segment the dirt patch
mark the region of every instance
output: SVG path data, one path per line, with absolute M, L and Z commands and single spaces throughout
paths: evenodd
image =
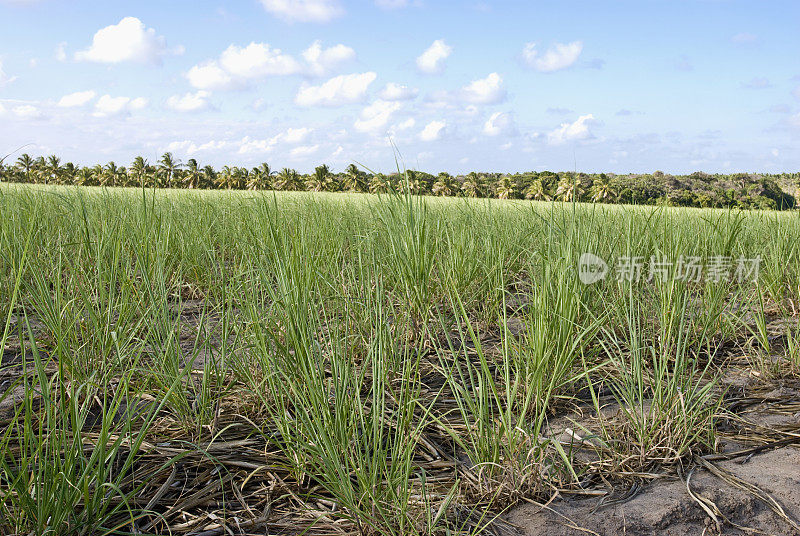
M 521 536 L 565 536 L 592 534 L 605 535 L 664 535 L 685 536 L 707 534 L 747 534 L 749 529 L 756 529 L 755 533 L 779 535 L 798 535 L 800 531 L 793 527 L 769 508 L 765 501 L 726 482 L 701 467 L 680 477 L 664 477 L 651 482 L 630 500 L 604 507 L 598 497 L 584 498 L 566 497 L 554 500 L 546 509 L 530 504 L 515 508 L 506 516 L 506 520 L 516 527 Z M 764 452 L 749 458 L 719 462 L 720 467 L 742 480 L 759 488 L 774 498 L 783 508 L 789 517 L 797 521 L 800 514 L 800 448 L 790 447 Z M 721 526 L 717 526 L 696 500 L 690 496 L 686 481 L 688 475 L 692 493 L 713 503 L 720 512 Z

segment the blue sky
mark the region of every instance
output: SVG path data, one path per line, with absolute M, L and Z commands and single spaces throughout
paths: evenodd
M 378 171 L 394 169 L 393 142 L 408 167 L 436 171 L 514 171 L 547 169 L 625 172 L 757 171 L 774 172 L 800 169 L 800 7 L 797 1 L 677 0 L 527 2 L 523 1 L 343 0 L 175 0 L 165 1 L 0 0 L 0 151 L 4 154 L 26 143 L 26 152 L 58 155 L 84 165 L 113 160 L 123 165 L 139 154 L 153 161 L 164 150 L 202 163 L 252 165 L 266 161 L 276 168 L 287 166 L 306 171 L 323 162 L 338 170 L 355 161 Z

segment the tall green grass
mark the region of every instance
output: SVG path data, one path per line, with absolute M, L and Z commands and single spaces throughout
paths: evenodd
M 214 467 L 198 471 L 230 484 L 215 507 L 223 525 L 231 508 L 255 522 L 260 519 L 240 496 L 258 496 L 257 475 L 274 472 L 275 508 L 315 527 L 331 522 L 365 534 L 434 534 L 476 532 L 518 500 L 547 498 L 555 489 L 575 488 L 596 467 L 574 449 L 592 447 L 610 471 L 639 471 L 677 463 L 715 445 L 715 414 L 723 394 L 717 373 L 731 347 L 769 351 L 769 315 L 793 313 L 798 305 L 797 246 L 800 222 L 795 214 L 430 198 L 402 195 L 385 196 L 258 192 L 187 192 L 1 185 L 0 194 L 0 292 L 4 356 L 2 401 L 11 412 L 1 419 L 0 520 L 3 530 L 24 533 L 136 532 L 176 514 L 157 500 L 174 492 L 162 470 L 139 474 L 149 455 L 168 473 L 182 455 Z M 613 260 L 627 257 L 677 259 L 681 256 L 763 257 L 758 280 L 690 281 L 662 280 L 618 281 Z M 248 476 L 226 475 L 207 450 L 236 431 L 261 446 L 260 463 L 247 462 Z M 579 256 L 588 251 L 610 262 L 607 278 L 587 287 L 575 271 Z M 578 419 L 592 443 L 570 444 L 559 435 L 569 418 Z M 770 356 L 798 368 L 796 329 L 788 335 L 785 355 Z

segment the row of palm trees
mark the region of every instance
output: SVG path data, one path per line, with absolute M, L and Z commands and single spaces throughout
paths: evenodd
M 302 174 L 291 168 L 273 170 L 267 162 L 253 168 L 225 166 L 218 170 L 209 165 L 201 166 L 194 158 L 181 163 L 170 153 L 165 153 L 154 165 L 138 155 L 127 168 L 112 162 L 91 167 L 80 167 L 68 162 L 63 164 L 57 155 L 34 157 L 23 153 L 13 165 L 0 165 L 0 181 L 94 186 L 202 189 L 314 191 L 337 191 L 381 193 L 392 190 L 422 195 L 477 197 L 494 197 L 502 199 L 517 199 L 613 202 L 617 194 L 609 178 L 604 174 L 591 178 L 584 174 L 542 172 L 512 175 L 492 173 L 471 173 L 457 177 L 445 172 L 434 175 L 418 171 L 387 175 L 368 173 L 351 164 L 342 173 L 333 173 L 327 165 L 318 166 L 311 174 Z

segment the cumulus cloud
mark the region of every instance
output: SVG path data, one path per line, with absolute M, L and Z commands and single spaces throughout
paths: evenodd
M 568 141 L 585 140 L 593 137 L 590 131 L 590 126 L 596 122 L 592 114 L 581 115 L 576 121 L 569 123 L 562 123 L 559 128 L 555 129 L 548 134 L 548 142 L 554 145 L 558 145 Z
M 410 88 L 407 86 L 394 83 L 388 83 L 380 92 L 378 95 L 381 99 L 391 101 L 401 101 L 410 100 L 416 97 L 419 92 L 417 88 Z
M 322 23 L 327 22 L 343 14 L 344 11 L 337 0 L 261 0 L 261 3 L 266 10 L 276 16 L 288 22 L 311 22 Z
M 95 32 L 91 47 L 75 53 L 75 60 L 103 63 L 133 62 L 159 64 L 163 55 L 167 53 L 165 38 L 157 35 L 154 29 L 146 27 L 142 21 L 135 17 L 125 17 L 118 24 L 108 26 Z
M 269 44 L 252 42 L 244 48 L 232 45 L 222 52 L 218 61 L 219 65 L 223 70 L 234 78 L 249 79 L 292 74 L 299 72 L 301 66 L 293 57 L 276 48 L 271 48 Z
M 282 143 L 290 145 L 294 145 L 306 141 L 313 131 L 311 128 L 302 127 L 300 128 L 290 128 L 269 138 L 263 139 L 253 139 L 246 135 L 239 143 L 238 154 L 258 153 L 266 153 L 272 151 L 278 144 Z
M 40 118 L 43 116 L 39 109 L 35 106 L 28 104 L 22 104 L 12 108 L 12 112 L 18 117 L 24 119 L 35 119 Z
M 87 104 L 96 97 L 96 92 L 92 90 L 89 90 L 76 92 L 63 96 L 58 102 L 58 107 L 79 107 Z
M 317 40 L 308 47 L 301 55 L 306 60 L 308 73 L 314 76 L 324 76 L 341 64 L 353 60 L 356 56 L 355 51 L 350 47 L 340 44 L 334 46 L 323 50 L 321 41 Z
M 200 144 L 189 140 L 171 141 L 165 148 L 166 151 L 176 153 L 184 153 L 190 155 L 205 152 L 223 149 L 229 145 L 229 142 L 213 140 Z
M 416 122 L 414 118 L 409 118 L 404 121 L 398 124 L 395 128 L 398 130 L 404 130 L 415 127 Z
M 332 78 L 320 85 L 315 86 L 304 83 L 300 88 L 295 98 L 295 103 L 300 106 L 338 106 L 362 101 L 365 97 L 368 86 L 378 77 L 374 71 L 358 74 L 342 75 Z
M 479 111 L 475 104 L 494 104 L 504 101 L 507 97 L 507 93 L 503 86 L 503 78 L 497 73 L 491 73 L 485 78 L 475 80 L 455 91 L 441 91 L 433 93 L 428 99 L 428 103 L 431 107 L 439 109 L 453 108 L 454 104 L 460 105 L 469 104 L 461 111 L 468 115 L 474 115 Z
M 0 58 L 0 87 L 11 83 L 16 80 L 17 76 L 10 76 L 4 71 L 2 58 Z
M 302 157 L 309 156 L 315 154 L 318 150 L 320 146 L 317 144 L 313 145 L 305 146 L 299 146 L 291 150 L 289 153 L 291 157 Z
M 581 41 L 575 41 L 567 44 L 556 43 L 543 53 L 538 52 L 536 43 L 531 42 L 526 44 L 522 53 L 522 57 L 525 63 L 536 70 L 542 72 L 552 72 L 564 69 L 574 64 L 578 59 L 583 49 L 583 45 Z
M 209 98 L 211 93 L 205 90 L 199 90 L 194 93 L 188 92 L 183 95 L 173 95 L 167 99 L 167 106 L 175 111 L 184 112 L 194 112 L 204 110 L 210 108 Z
M 489 74 L 486 78 L 475 80 L 462 88 L 459 93 L 460 100 L 475 104 L 486 104 L 497 103 L 505 100 L 507 94 L 505 90 L 502 86 L 503 80 L 497 72 Z
M 360 115 L 360 118 L 355 121 L 354 128 L 361 132 L 375 132 L 385 128 L 394 113 L 398 111 L 401 107 L 400 103 L 383 100 L 377 100 L 363 109 Z
M 443 132 L 446 127 L 446 121 L 441 121 L 435 120 L 428 123 L 420 133 L 419 136 L 420 139 L 427 142 L 434 141 L 440 138 Z
M 203 63 L 194 66 L 187 72 L 186 76 L 189 82 L 193 87 L 210 90 L 225 89 L 230 89 L 236 85 L 240 81 L 234 81 L 233 77 L 219 66 L 218 62 L 212 61 Z
M 244 87 L 251 81 L 262 79 L 269 76 L 282 76 L 300 74 L 315 76 L 321 76 L 332 71 L 341 64 L 355 58 L 355 51 L 351 48 L 341 44 L 324 49 L 320 41 L 315 41 L 301 54 L 303 61 L 265 43 L 252 42 L 244 47 L 231 45 L 220 54 L 219 58 L 206 61 L 192 67 L 186 75 L 191 85 L 198 89 L 214 90 L 231 89 Z
M 491 136 L 497 136 L 502 134 L 509 135 L 516 132 L 516 126 L 513 117 L 510 113 L 496 112 L 485 122 L 483 130 L 484 134 Z
M 117 115 L 145 108 L 148 103 L 147 99 L 141 97 L 133 98 L 123 96 L 113 97 L 107 94 L 100 97 L 96 103 L 94 115 L 98 117 L 103 117 Z
M 429 48 L 427 49 L 417 58 L 416 63 L 419 70 L 424 73 L 431 74 L 441 73 L 444 68 L 444 62 L 452 53 L 453 49 L 440 39 L 433 42 Z
M 276 136 L 276 141 L 281 141 L 292 144 L 301 143 L 306 140 L 313 131 L 313 129 L 305 127 L 298 128 L 289 128 L 284 132 Z

